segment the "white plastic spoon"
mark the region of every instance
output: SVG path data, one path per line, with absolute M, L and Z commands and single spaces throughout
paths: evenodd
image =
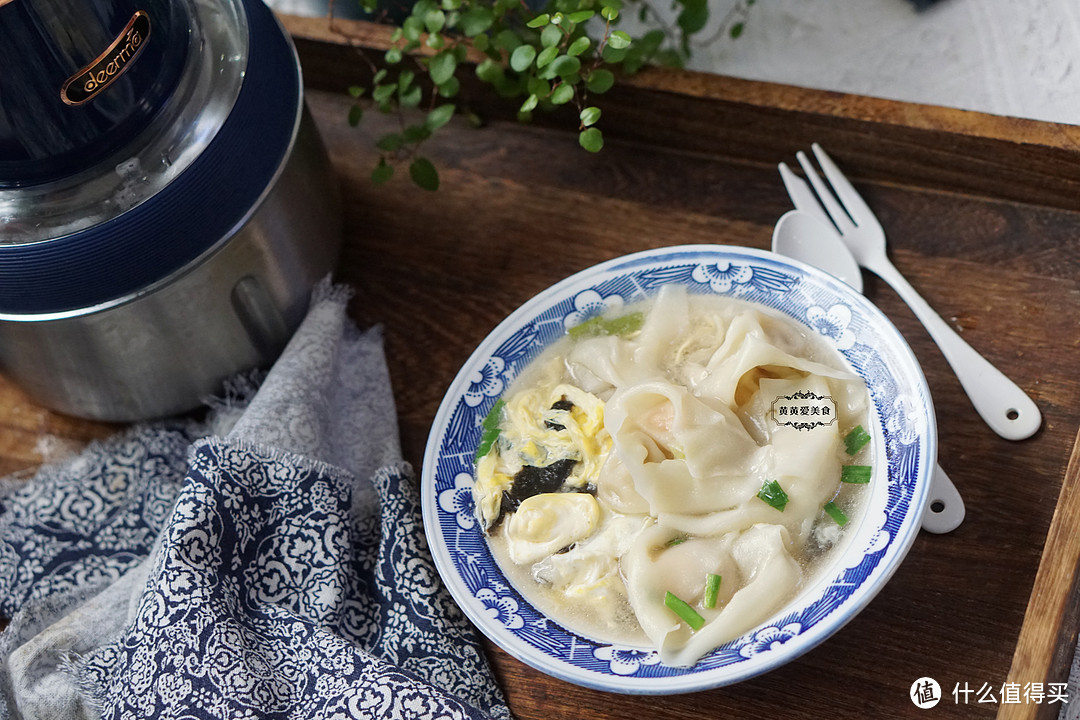
M 814 216 L 798 210 L 792 210 L 784 214 L 776 224 L 772 238 L 772 250 L 779 254 L 796 259 L 829 273 L 861 293 L 863 286 L 860 268 L 841 238 L 832 227 L 826 225 Z M 922 519 L 922 527 L 929 532 L 938 534 L 952 531 L 962 523 L 966 513 L 964 502 L 952 481 L 939 465 L 935 464 L 931 480 L 930 499 Z

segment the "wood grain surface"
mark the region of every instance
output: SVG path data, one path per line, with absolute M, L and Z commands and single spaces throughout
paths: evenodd
M 594 156 L 577 147 L 575 128 L 554 118 L 526 126 L 490 101 L 476 101 L 488 123 L 474 130 L 458 117 L 423 148 L 440 169 L 443 187 L 433 194 L 414 187 L 403 170 L 381 188 L 368 180 L 378 156 L 373 141 L 400 121 L 370 109 L 357 129 L 345 122 L 352 101 L 343 89 L 371 73 L 368 62 L 343 42 L 346 35 L 377 48 L 383 31 L 359 22 L 331 32 L 324 21 L 284 18 L 304 62 L 308 102 L 333 160 L 345 202 L 346 242 L 337 278 L 357 288 L 349 310 L 360 326 L 383 326 L 405 458 L 419 469 L 431 423 L 446 387 L 474 348 L 501 319 L 538 292 L 580 269 L 629 252 L 678 244 L 721 243 L 767 249 L 775 220 L 789 207 L 775 164 L 820 141 L 855 182 L 888 231 L 892 260 L 939 313 L 1036 400 L 1045 417 L 1039 434 L 1022 442 L 1004 441 L 981 422 L 941 354 L 911 312 L 887 286 L 868 274 L 866 293 L 897 324 L 922 364 L 935 401 L 940 433 L 939 459 L 967 501 L 967 521 L 949 535 L 920 534 L 900 569 L 867 608 L 829 640 L 790 664 L 734 686 L 693 694 L 647 697 L 596 692 L 545 676 L 485 643 L 514 715 L 520 720 L 560 718 L 894 718 L 1051 717 L 1061 705 L 1001 702 L 1005 683 L 1063 682 L 1075 640 L 1079 460 L 1072 458 L 1080 416 L 1076 358 L 1080 335 L 1080 136 L 1074 128 L 687 73 L 647 73 L 603 98 L 606 148 Z M 0 468 L 9 473 L 40 463 L 43 437 L 82 443 L 116 429 L 52 414 L 0 382 Z M 937 679 L 946 695 L 933 711 L 918 710 L 908 697 L 911 684 L 925 675 Z M 953 688 L 990 689 L 995 702 L 955 701 Z

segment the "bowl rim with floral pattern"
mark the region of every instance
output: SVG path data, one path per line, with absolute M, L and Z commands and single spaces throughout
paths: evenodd
M 813 267 L 768 251 L 725 245 L 685 245 L 658 248 L 619 257 L 578 272 L 533 297 L 502 321 L 479 345 L 450 384 L 431 427 L 421 473 L 422 513 L 428 543 L 440 576 L 460 609 L 490 640 L 513 657 L 544 673 L 584 687 L 627 694 L 683 693 L 724 686 L 756 676 L 791 661 L 827 639 L 867 605 L 898 568 L 919 532 L 937 452 L 937 430 L 931 397 L 921 367 L 903 336 L 876 306 L 841 281 Z M 502 573 L 475 517 L 472 498 L 473 460 L 487 412 L 523 367 L 571 326 L 609 308 L 642 300 L 671 282 L 685 286 L 688 292 L 727 296 L 755 302 L 782 313 L 829 341 L 867 383 L 871 401 L 871 433 L 876 461 L 864 512 L 847 530 L 849 540 L 792 600 L 762 624 L 716 649 L 690 667 L 666 666 L 654 649 L 613 645 L 574 632 L 534 608 Z

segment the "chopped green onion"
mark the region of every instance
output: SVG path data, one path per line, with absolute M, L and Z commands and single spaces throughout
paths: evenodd
M 695 631 L 701 628 L 705 623 L 705 619 L 699 614 L 687 603 L 668 591 L 665 597 L 665 605 L 674 612 Z
M 496 402 L 485 417 L 482 423 L 482 436 L 475 457 L 476 462 L 489 453 L 495 441 L 498 437 L 500 433 L 499 424 L 502 411 L 505 406 L 505 401 L 500 398 Z
M 644 321 L 644 314 L 640 312 L 635 312 L 607 321 L 604 325 L 608 334 L 620 336 L 624 336 L 640 330 Z
M 595 316 L 586 321 L 568 329 L 568 333 L 572 338 L 577 339 L 594 336 L 607 335 L 625 336 L 637 331 L 642 327 L 644 320 L 644 313 L 636 312 L 610 319 L 606 319 L 601 316 Z
M 866 445 L 872 438 L 860 424 L 850 431 L 844 439 L 846 450 L 849 455 L 854 455 Z
M 848 522 L 848 518 L 838 506 L 832 500 L 824 506 L 824 510 L 839 526 L 843 526 Z
M 842 467 L 841 474 L 841 481 L 845 483 L 860 484 L 865 484 L 870 482 L 872 473 L 872 467 L 867 465 L 848 465 Z
M 602 329 L 603 318 L 599 316 L 595 316 L 587 320 L 569 328 L 567 332 L 573 338 L 578 339 L 603 334 Z
M 707 573 L 706 578 L 705 589 L 703 601 L 703 608 L 715 608 L 718 597 L 719 590 L 721 582 L 721 576 L 713 573 Z
M 779 511 L 783 511 L 789 499 L 789 497 L 776 481 L 765 482 L 757 495 L 757 497 Z
M 668 541 L 666 544 L 667 547 L 673 547 L 681 544 L 687 541 L 688 538 L 685 536 L 677 536 Z

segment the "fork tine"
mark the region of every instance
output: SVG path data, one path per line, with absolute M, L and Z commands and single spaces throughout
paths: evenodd
M 795 155 L 827 213 L 832 218 L 832 222 L 842 234 L 853 231 L 855 226 L 848 214 L 837 200 L 836 197 L 819 175 L 804 152 L 800 151 Z
M 813 215 L 823 222 L 828 226 L 832 224 L 828 215 L 807 182 L 793 172 L 786 163 L 780 162 L 779 169 L 781 177 L 789 196 L 798 210 Z
M 829 156 L 817 143 L 812 143 L 812 149 L 826 177 L 857 226 L 874 225 L 881 226 L 874 213 Z

